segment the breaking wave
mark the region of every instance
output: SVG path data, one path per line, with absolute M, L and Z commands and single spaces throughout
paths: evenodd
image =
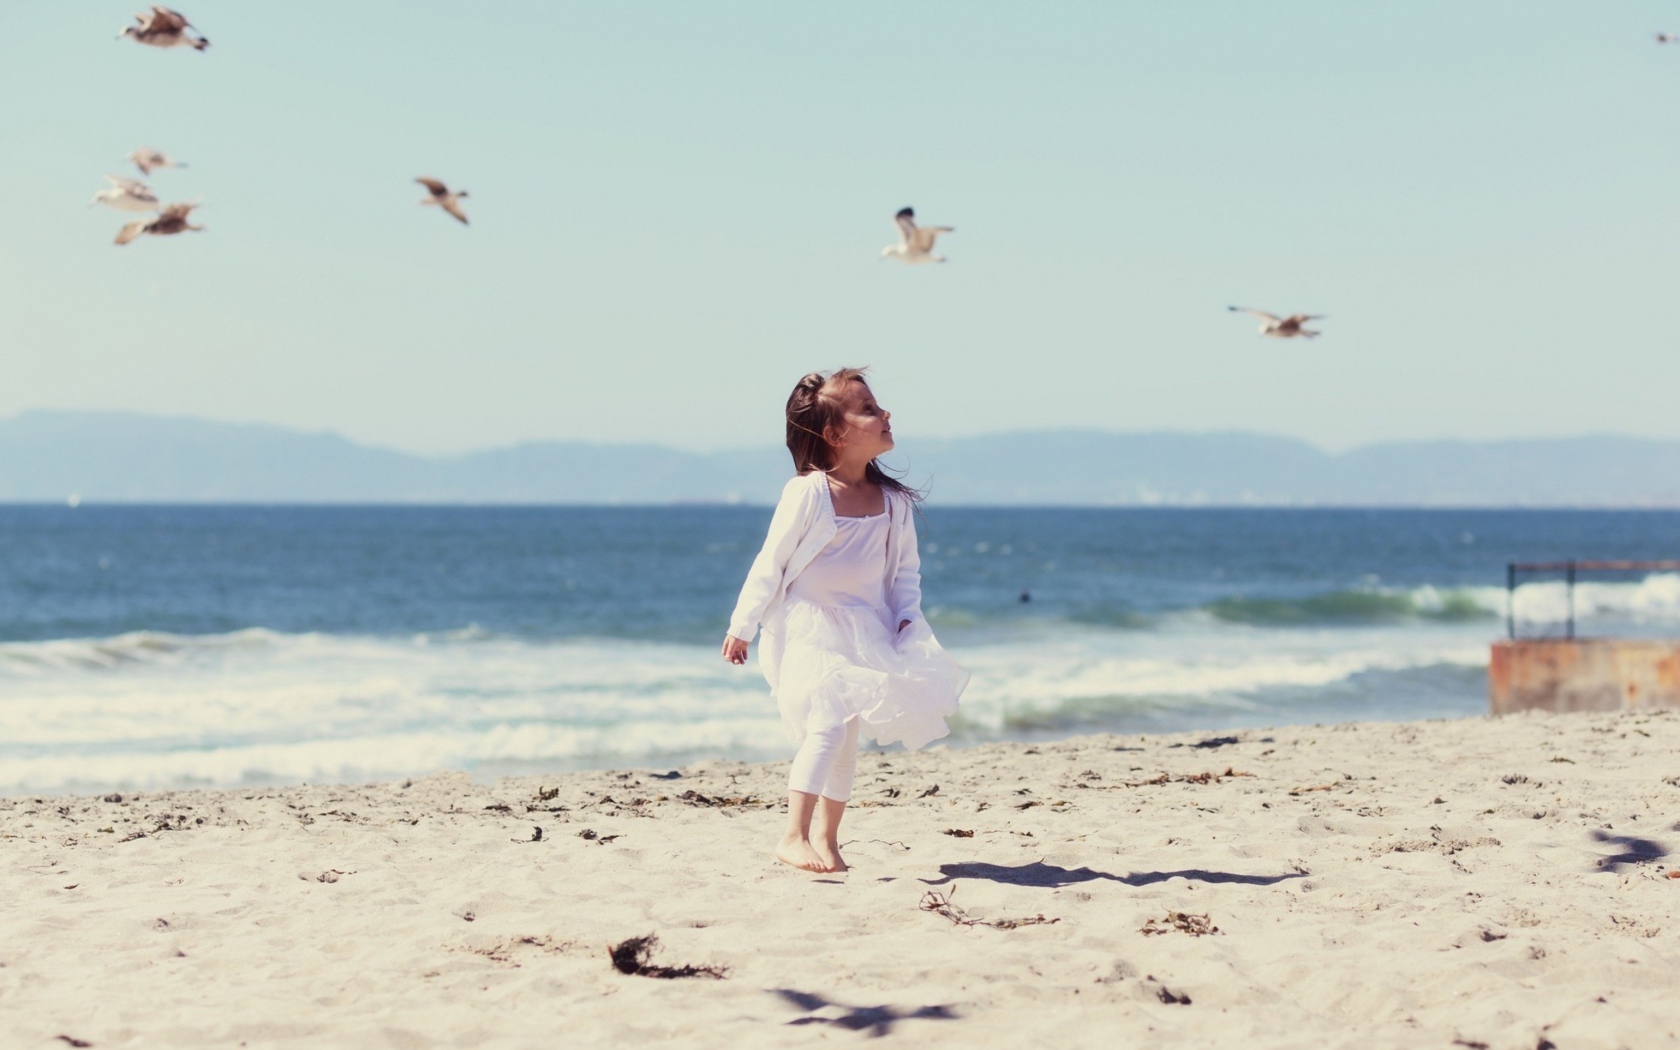
M 1231 598 L 1212 603 L 1205 608 L 1216 618 L 1227 622 L 1271 626 L 1393 623 L 1409 619 L 1455 622 L 1491 619 L 1503 609 L 1504 592 L 1486 588 L 1440 591 L 1426 587 L 1407 591 L 1363 590 L 1344 590 L 1298 598 Z
M 0 644 L 0 792 L 368 780 L 456 768 L 478 773 L 678 763 L 700 757 L 774 758 L 791 749 L 761 676 L 723 663 L 710 646 L 597 639 L 538 642 L 469 630 L 392 639 L 250 630 L 201 637 L 138 632 L 108 638 Z M 1368 716 L 1370 697 L 1393 694 L 1394 677 L 1445 667 L 1478 676 L 1487 651 L 1481 641 L 1444 624 L 1411 632 L 1350 628 L 1339 632 L 1168 627 L 1145 631 L 1067 624 L 1045 637 L 951 647 L 975 674 L 952 743 L 1082 729 L 1187 728 L 1240 718 L 1280 721 Z M 1481 687 L 1461 684 L 1445 710 L 1462 714 L 1480 710 Z

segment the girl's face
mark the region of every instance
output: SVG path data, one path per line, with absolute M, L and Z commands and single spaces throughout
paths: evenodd
M 895 448 L 890 423 L 890 413 L 880 407 L 867 384 L 858 379 L 849 383 L 844 396 L 844 430 L 835 446 L 840 453 L 865 459 L 873 459 Z

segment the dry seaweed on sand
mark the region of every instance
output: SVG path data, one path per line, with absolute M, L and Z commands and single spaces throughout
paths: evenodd
M 722 979 L 727 976 L 727 969 L 722 967 L 686 965 L 678 966 L 668 966 L 650 963 L 651 955 L 658 942 L 656 933 L 640 937 L 633 937 L 609 947 L 609 954 L 613 967 L 621 973 L 663 979 L 699 977 Z
M 763 800 L 755 796 L 708 796 L 693 789 L 688 789 L 678 796 L 679 800 L 694 806 L 717 808 L 756 805 L 764 805 Z
M 1152 975 L 1147 975 L 1145 979 L 1145 985 L 1161 1003 L 1172 1005 L 1191 1005 L 1192 1001 L 1187 994 L 1173 991 Z
M 569 807 L 554 801 L 560 796 L 560 787 L 548 788 L 539 785 L 535 795 L 524 803 L 525 812 L 551 812 L 556 813 L 568 811 Z
M 1163 772 L 1157 776 L 1145 780 L 1123 782 L 1113 785 L 1102 785 L 1108 787 L 1122 787 L 1129 788 L 1165 785 L 1171 783 L 1183 783 L 1205 785 L 1217 783 L 1227 778 L 1240 777 L 1252 777 L 1256 774 L 1244 771 L 1236 771 L 1233 767 L 1229 767 L 1222 774 L 1209 771 L 1196 774 L 1180 774 L 1174 775 Z M 1082 785 L 1087 787 L 1096 785 Z
M 1198 915 L 1175 911 L 1169 911 L 1165 919 L 1150 918 L 1139 931 L 1145 935 L 1165 934 L 1174 931 L 1186 933 L 1197 937 L 1221 932 L 1218 927 L 1212 924 L 1208 914 Z
M 952 900 L 955 890 L 948 893 L 942 893 L 936 890 L 928 890 L 921 899 L 918 909 L 941 915 L 957 925 L 966 927 L 983 926 L 1004 930 L 1009 930 L 1032 925 L 1046 925 L 1060 922 L 1059 918 L 1047 918 L 1040 914 L 1029 918 L 988 920 L 971 917 L 963 908 L 954 904 Z
M 975 833 L 970 829 L 948 828 L 941 833 L 956 838 L 973 838 Z

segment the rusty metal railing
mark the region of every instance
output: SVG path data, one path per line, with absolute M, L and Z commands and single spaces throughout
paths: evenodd
M 1680 572 L 1680 560 L 1571 560 L 1548 562 L 1509 562 L 1507 568 L 1507 624 L 1508 638 L 1515 641 L 1514 597 L 1519 573 L 1534 574 L 1563 573 L 1565 577 L 1566 603 L 1566 639 L 1574 640 L 1576 618 L 1575 613 L 1574 590 L 1578 573 L 1655 572 Z

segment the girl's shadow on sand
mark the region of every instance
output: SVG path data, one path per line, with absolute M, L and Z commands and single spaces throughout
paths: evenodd
M 1113 881 L 1136 887 L 1149 885 L 1176 878 L 1209 883 L 1230 883 L 1268 887 L 1287 880 L 1305 878 L 1306 872 L 1295 872 L 1278 875 L 1249 875 L 1200 869 L 1130 873 L 1124 876 L 1098 871 L 1085 867 L 1069 869 L 1041 861 L 1013 867 L 982 862 L 965 862 L 940 865 L 941 878 L 936 880 L 918 880 L 928 885 L 943 885 L 958 879 L 981 879 L 1009 885 L 1053 888 L 1100 880 Z

